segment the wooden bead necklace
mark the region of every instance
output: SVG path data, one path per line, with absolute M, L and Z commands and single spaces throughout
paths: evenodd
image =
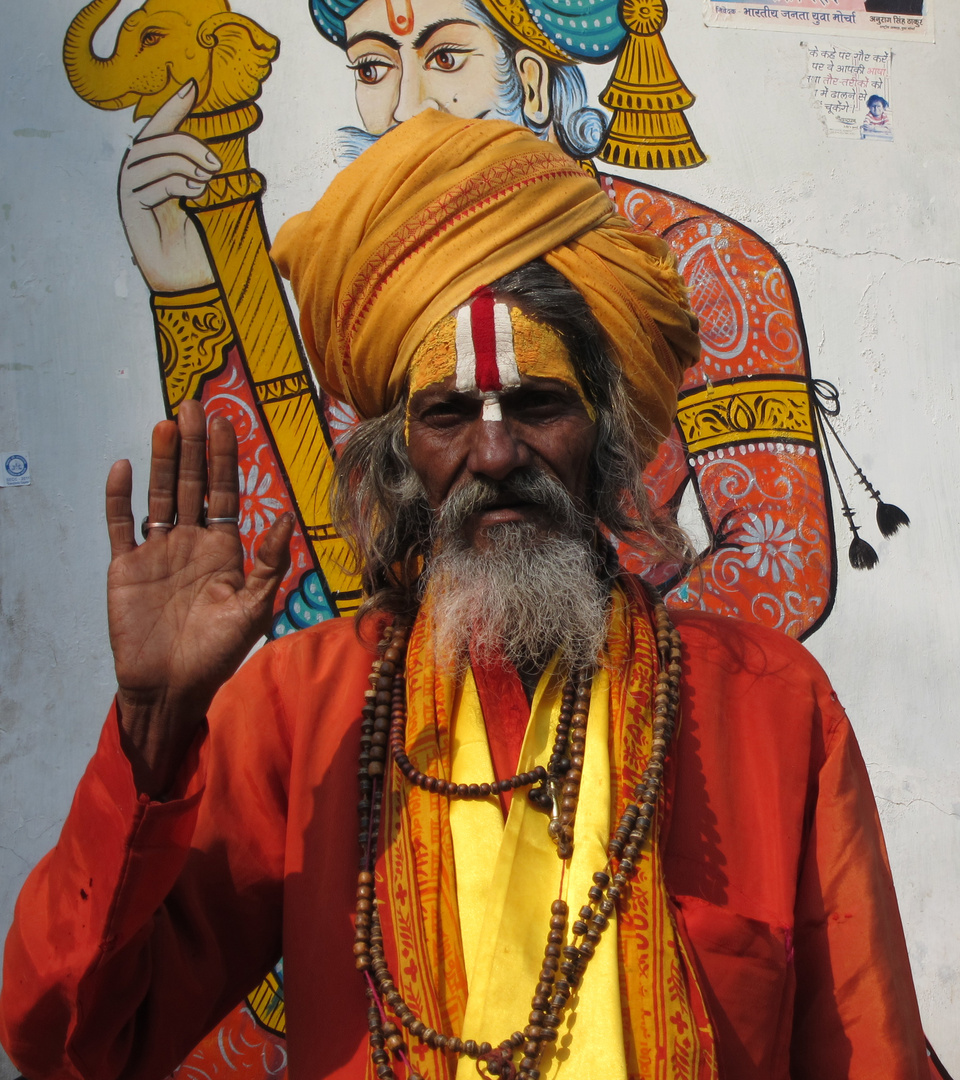
M 607 846 L 608 864 L 593 876 L 593 885 L 571 928 L 574 944 L 564 945 L 569 912 L 565 900 L 553 901 L 544 957 L 527 1025 L 496 1046 L 448 1035 L 427 1026 L 404 1001 L 388 968 L 377 906 L 374 875 L 387 747 L 407 780 L 429 792 L 452 798 L 481 798 L 495 792 L 540 783 L 530 794 L 531 802 L 551 812 L 550 832 L 562 860 L 571 858 L 573 831 L 582 768 L 591 679 L 583 672 L 564 688 L 553 751 L 548 765 L 492 784 L 457 785 L 417 771 L 405 753 L 406 692 L 403 674 L 409 624 L 400 620 L 385 630 L 373 668 L 361 719 L 359 841 L 361 854 L 356 903 L 355 962 L 366 983 L 371 1055 L 379 1080 L 397 1080 L 392 1062 L 403 1062 L 410 1080 L 424 1080 L 411 1065 L 401 1028 L 388 1017 L 387 1008 L 410 1034 L 432 1049 L 476 1060 L 479 1072 L 506 1080 L 540 1080 L 539 1062 L 547 1044 L 555 1041 L 567 1006 L 632 876 L 651 826 L 660 793 L 666 755 L 675 730 L 681 670 L 680 638 L 661 602 L 655 605 L 656 639 L 660 665 L 654 697 L 652 743 L 648 764 Z M 523 1052 L 519 1065 L 514 1061 L 517 1051 Z

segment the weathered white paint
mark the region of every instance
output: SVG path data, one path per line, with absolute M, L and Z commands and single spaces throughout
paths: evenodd
M 938 44 L 895 43 L 893 78 L 897 127 L 895 143 L 829 140 L 802 84 L 806 60 L 798 35 L 705 29 L 696 5 L 674 1 L 666 34 L 673 61 L 700 99 L 689 115 L 710 161 L 698 170 L 644 175 L 651 182 L 709 204 L 755 228 L 780 250 L 796 278 L 816 375 L 833 379 L 843 389 L 843 430 L 875 484 L 914 518 L 910 530 L 878 546 L 882 563 L 869 574 L 842 565 L 834 614 L 810 642 L 854 720 L 875 785 L 901 901 L 926 1030 L 948 1067 L 960 1077 L 960 929 L 960 740 L 956 703 L 960 689 L 960 530 L 955 352 L 960 335 L 960 149 L 954 99 L 960 59 L 960 12 L 949 2 L 938 6 Z M 162 410 L 147 292 L 130 260 L 116 212 L 115 172 L 134 127 L 130 113 L 98 113 L 72 95 L 60 63 L 61 41 L 79 0 L 38 0 L 5 8 L 0 176 L 0 444 L 29 451 L 34 483 L 23 489 L 0 489 L 2 653 L 0 676 L 0 924 L 7 925 L 20 881 L 56 837 L 77 779 L 94 745 L 112 689 L 103 600 L 108 545 L 101 522 L 102 478 L 115 457 L 133 458 L 140 506 L 144 504 L 146 431 Z M 264 208 L 271 228 L 315 199 L 333 172 L 331 130 L 354 117 L 351 79 L 338 52 L 314 34 L 304 1 L 237 0 L 236 6 L 282 38 L 282 54 L 261 100 L 267 119 L 253 141 L 253 159 L 271 178 Z M 136 5 L 126 2 L 111 23 Z M 0 1063 L 0 1078 L 16 1075 Z

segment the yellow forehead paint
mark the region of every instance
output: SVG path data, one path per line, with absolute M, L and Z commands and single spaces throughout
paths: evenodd
M 591 419 L 595 420 L 595 410 L 586 399 L 571 362 L 569 352 L 559 334 L 550 326 L 528 316 L 519 309 L 496 299 L 493 293 L 485 289 L 433 327 L 418 347 L 411 364 L 408 401 L 415 393 L 456 374 L 456 390 L 467 393 L 478 391 L 484 400 L 483 420 L 501 420 L 500 396 L 503 391 L 519 386 L 521 375 L 555 379 L 575 389 Z M 409 431 L 409 410 L 406 425 Z

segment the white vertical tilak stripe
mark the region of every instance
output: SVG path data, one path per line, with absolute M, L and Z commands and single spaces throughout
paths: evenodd
M 483 395 L 483 405 L 481 417 L 483 421 L 492 422 L 497 422 L 502 421 L 503 417 L 498 392 L 488 392 Z
M 506 388 L 519 386 L 521 380 L 515 353 L 512 324 L 510 318 L 509 307 L 505 304 L 498 302 L 494 304 L 494 324 L 496 347 L 496 357 L 501 387 Z
M 465 304 L 460 307 L 457 312 L 455 337 L 456 355 L 456 389 L 461 392 L 467 392 L 476 389 L 476 359 L 473 341 L 472 328 L 472 316 L 471 305 Z

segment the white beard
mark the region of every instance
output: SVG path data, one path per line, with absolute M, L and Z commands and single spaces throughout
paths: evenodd
M 608 616 L 608 590 L 598 574 L 597 555 L 590 540 L 582 537 L 550 534 L 531 522 L 496 525 L 485 532 L 489 542 L 482 552 L 455 538 L 439 546 L 428 566 L 424 596 L 432 615 L 437 661 L 460 671 L 467 665 L 470 651 L 477 655 L 502 655 L 521 671 L 539 672 L 556 652 L 563 674 L 596 665 L 606 639 Z

